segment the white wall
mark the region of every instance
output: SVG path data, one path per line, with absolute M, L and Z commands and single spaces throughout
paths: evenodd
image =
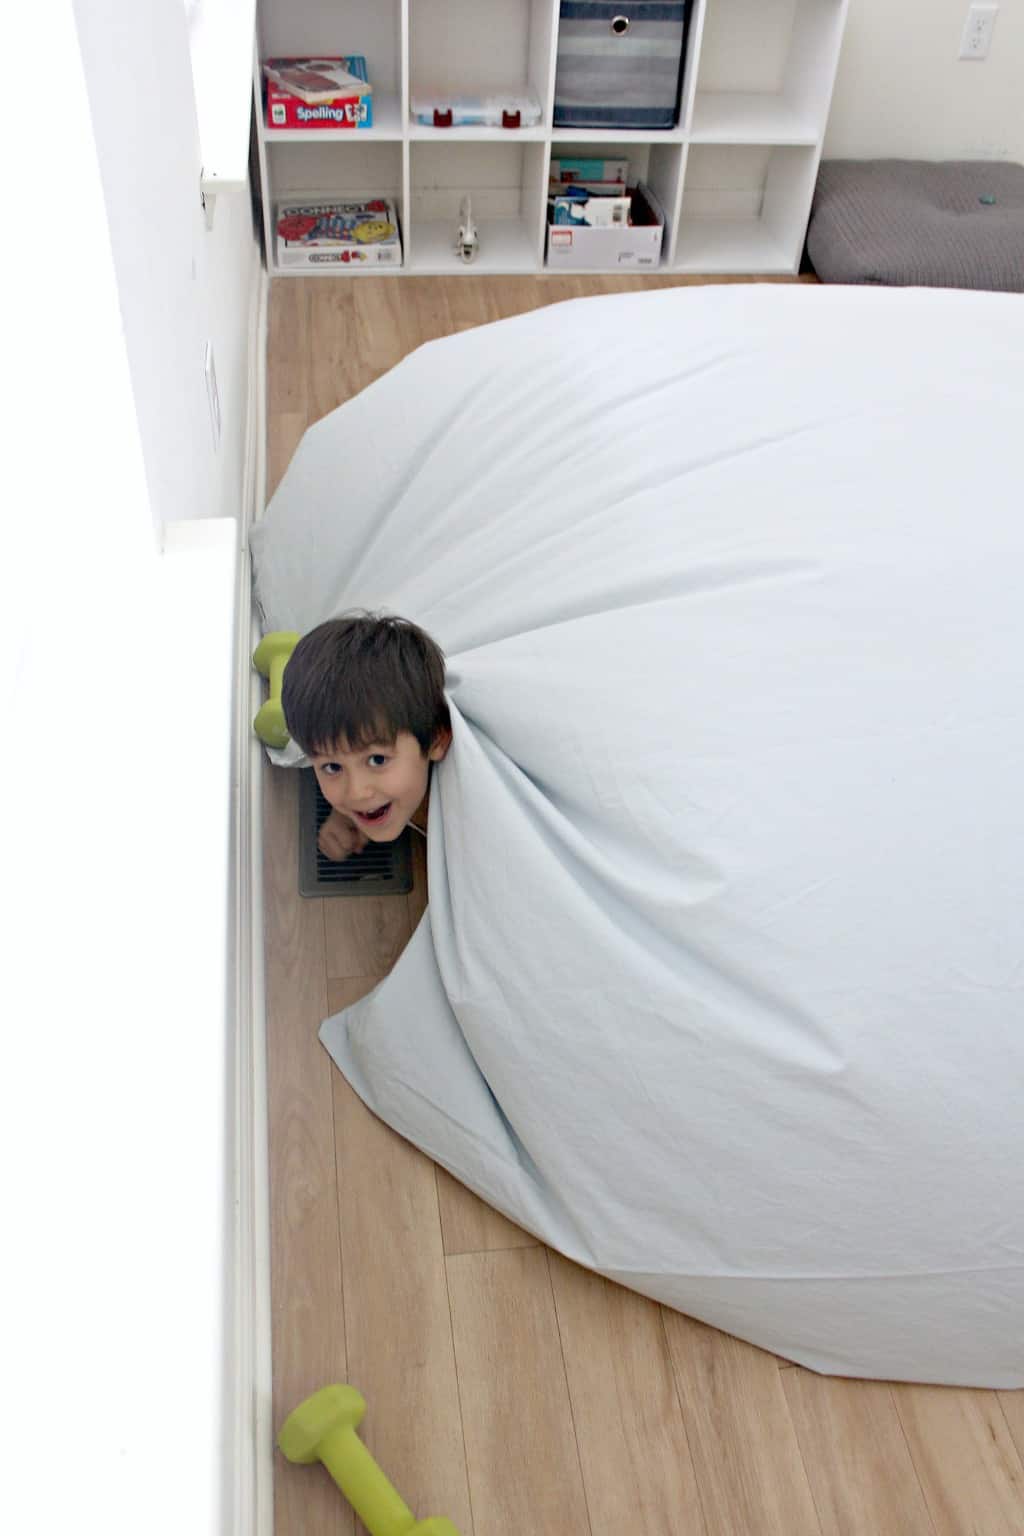
M 119 294 L 154 522 L 202 516 L 237 516 L 242 490 L 250 311 L 259 266 L 246 187 L 218 195 L 212 229 L 207 229 L 200 196 L 200 162 L 186 12 L 182 0 L 75 0 L 75 11 L 117 272 Z M 213 342 L 223 425 L 219 448 L 214 446 L 204 368 L 206 340 Z
M 49 189 L 43 239 L 0 244 L 0 323 L 5 361 L 3 607 L 7 717 L 0 759 L 0 852 L 5 900 L 0 1055 L 0 1187 L 5 1257 L 0 1273 L 0 1438 L 19 1449 L 6 1461 L 2 1499 L 5 1529 L 56 1532 L 100 1525 L 108 1536 L 211 1536 L 229 1529 L 233 1504 L 231 1360 L 233 1032 L 228 978 L 232 797 L 231 736 L 237 523 L 188 520 L 158 542 L 152 524 L 164 518 L 179 456 L 190 484 L 210 468 L 206 422 L 189 398 L 192 347 L 220 259 L 181 208 L 194 169 L 190 139 L 174 148 L 171 124 L 127 121 L 116 163 L 129 179 L 148 158 L 155 184 L 146 194 L 158 228 L 137 227 L 122 213 L 112 247 L 83 64 L 71 0 L 54 0 L 45 13 L 24 4 L 4 16 L 11 58 L 41 60 L 60 91 L 40 105 L 37 71 L 17 68 L 5 87 L 4 108 L 22 131 L 6 135 L 2 155 L 12 198 Z M 241 288 L 251 244 L 231 220 L 220 251 L 235 247 Z M 202 486 L 201 512 L 226 499 L 236 467 Z M 162 39 L 164 0 L 134 0 Z M 124 35 L 111 36 L 111 58 L 123 61 Z
M 1002 0 L 989 59 L 981 63 L 958 61 L 960 38 L 967 11 L 967 0 L 852 0 L 824 149 L 825 158 L 1009 159 L 1024 162 L 1024 0 Z

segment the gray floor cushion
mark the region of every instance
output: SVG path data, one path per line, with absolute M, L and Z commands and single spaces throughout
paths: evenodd
M 830 160 L 820 166 L 807 239 L 807 254 L 822 282 L 1024 291 L 1024 165 L 992 161 Z

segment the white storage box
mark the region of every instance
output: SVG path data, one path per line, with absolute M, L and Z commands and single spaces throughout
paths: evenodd
M 665 221 L 663 212 L 650 190 L 641 184 L 632 191 L 632 215 L 634 223 L 626 227 L 570 227 L 548 224 L 546 266 L 563 270 L 590 270 L 656 268 L 660 263 Z
M 411 110 L 414 121 L 422 125 L 443 128 L 478 126 L 501 127 L 509 130 L 539 125 L 542 116 L 539 102 L 531 91 L 514 91 L 486 96 L 416 96 L 411 99 Z

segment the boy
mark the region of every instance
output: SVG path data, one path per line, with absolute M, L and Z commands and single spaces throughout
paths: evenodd
M 392 842 L 410 822 L 424 831 L 431 765 L 444 758 L 452 739 L 448 706 L 444 697 L 445 662 L 441 650 L 420 627 L 403 619 L 365 613 L 346 615 L 318 626 L 298 642 L 284 670 L 281 703 L 290 735 L 311 761 L 321 790 L 332 809 L 319 834 L 318 844 L 325 857 L 339 862 L 373 842 Z

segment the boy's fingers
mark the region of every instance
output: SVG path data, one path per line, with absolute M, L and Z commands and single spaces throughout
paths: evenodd
M 369 840 L 365 835 L 344 818 L 332 811 L 331 815 L 320 828 L 317 841 L 320 852 L 331 861 L 341 862 L 353 854 L 361 852 L 367 845 Z
M 325 857 L 337 862 L 344 860 L 352 851 L 351 841 L 343 835 L 339 835 L 334 829 L 324 828 L 318 838 L 318 846 Z

